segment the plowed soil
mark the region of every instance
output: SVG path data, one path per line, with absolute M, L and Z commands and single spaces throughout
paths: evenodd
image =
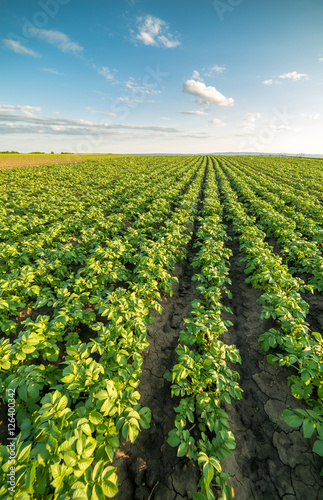
M 52 165 L 62 163 L 73 163 L 82 162 L 90 160 L 97 160 L 109 158 L 113 157 L 115 155 L 104 155 L 60 154 L 0 154 L 0 169 L 7 169 L 20 167 L 24 167 L 44 165 Z
M 256 303 L 262 292 L 246 283 L 245 264 L 239 260 L 244 254 L 240 251 L 238 238 L 229 223 L 228 232 L 232 239 L 227 245 L 233 252 L 230 262 L 230 271 L 232 300 L 226 299 L 226 305 L 232 308 L 233 316 L 225 312 L 225 319 L 229 319 L 233 324 L 221 340 L 230 345 L 237 345 L 243 363 L 232 367 L 240 373 L 240 385 L 243 390 L 243 398 L 224 405 L 229 417 L 230 428 L 235 436 L 237 446 L 231 455 L 222 462 L 223 470 L 229 474 L 233 497 L 238 500 L 323 500 L 323 482 L 320 472 L 323 465 L 320 457 L 311 451 L 315 438 L 305 439 L 301 429 L 292 428 L 281 421 L 280 416 L 287 406 L 294 409 L 305 408 L 305 404 L 291 395 L 287 378 L 293 373 L 291 368 L 268 365 L 266 358 L 267 354 L 261 348 L 257 337 L 273 326 L 272 320 L 260 320 L 262 307 Z M 142 379 L 138 389 L 141 394 L 140 404 L 151 408 L 152 420 L 150 429 L 141 432 L 134 444 L 122 442 L 115 461 L 118 471 L 120 488 L 115 500 L 190 500 L 198 489 L 199 471 L 196 464 L 184 457 L 178 459 L 175 449 L 166 444 L 168 431 L 172 429 L 178 400 L 170 397 L 170 383 L 163 378 L 164 371 L 171 369 L 176 360 L 175 349 L 180 331 L 184 328 L 184 321 L 191 309 L 191 301 L 200 296 L 191 278 L 196 271 L 189 265 L 194 255 L 191 242 L 186 261 L 178 265 L 176 271 L 179 281 L 174 287 L 173 297 L 168 296 L 162 301 L 163 311 L 161 315 L 154 313 L 154 322 L 149 328 L 148 338 L 149 346 L 144 358 Z M 312 297 L 312 306 L 307 319 L 311 325 L 323 325 L 322 297 Z M 215 498 L 220 498 L 219 491 L 214 487 Z

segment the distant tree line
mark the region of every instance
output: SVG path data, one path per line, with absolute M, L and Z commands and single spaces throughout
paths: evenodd
M 20 154 L 20 152 L 14 151 L 0 151 L 0 154 Z M 30 153 L 28 154 L 47 154 L 44 152 L 35 151 Z M 59 154 L 73 154 L 75 153 L 67 152 L 62 152 Z M 52 151 L 51 154 L 57 154 Z
M 0 154 L 20 154 L 19 152 L 15 151 L 0 151 Z

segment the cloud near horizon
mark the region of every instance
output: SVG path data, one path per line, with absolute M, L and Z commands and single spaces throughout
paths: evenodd
M 214 104 L 225 107 L 230 107 L 234 106 L 234 98 L 227 98 L 223 95 L 213 86 L 206 86 L 205 83 L 191 79 L 184 82 L 183 87 L 183 92 L 196 96 Z
M 109 134 L 115 134 L 119 135 L 123 132 L 135 131 L 144 132 L 178 133 L 182 131 L 172 127 L 148 125 L 113 124 L 102 122 L 96 122 L 55 117 L 40 117 L 33 114 L 35 112 L 41 111 L 41 108 L 31 106 L 9 105 L 0 105 L 0 129 L 1 133 L 50 134 L 87 135 L 100 133 Z M 89 108 L 88 111 L 96 113 L 96 111 Z

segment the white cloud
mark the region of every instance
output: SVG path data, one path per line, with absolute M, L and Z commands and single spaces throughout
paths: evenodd
M 178 40 L 174 39 L 172 41 L 169 36 L 167 37 L 164 35 L 158 37 L 158 40 L 164 47 L 169 48 L 174 48 L 180 45 L 181 44 Z
M 183 92 L 191 94 L 213 103 L 217 104 L 219 106 L 224 106 L 226 107 L 234 105 L 234 98 L 227 98 L 218 91 L 215 87 L 211 86 L 207 86 L 202 82 L 191 79 L 184 82 L 183 87 Z
M 226 122 L 225 124 L 221 119 L 216 119 L 218 118 L 211 120 L 209 123 L 214 126 L 219 127 L 221 127 L 226 126 Z
M 109 135 L 119 135 L 123 133 L 137 131 L 144 133 L 146 132 L 171 133 L 178 133 L 181 131 L 172 127 L 158 126 L 152 126 L 120 124 L 113 124 L 71 119 L 56 117 L 43 117 L 33 116 L 31 111 L 40 110 L 41 108 L 26 106 L 0 105 L 0 130 L 2 133 L 49 134 L 78 135 L 102 133 Z
M 320 117 L 319 113 L 309 114 L 305 113 L 301 113 L 300 116 L 304 118 L 306 118 L 312 120 L 318 120 Z
M 200 98 L 198 99 L 194 99 L 194 102 L 200 106 L 205 108 L 209 108 L 210 106 L 210 102 L 205 99 Z
M 125 84 L 125 89 L 128 91 L 132 92 L 134 95 L 139 96 L 146 95 L 144 94 L 151 95 L 156 95 L 162 92 L 160 91 L 162 90 L 156 90 L 151 87 L 154 85 L 144 85 L 141 83 L 137 83 L 133 77 L 130 77 L 128 81 Z
M 160 119 L 165 120 L 171 120 L 171 118 L 169 117 L 160 117 Z
M 224 73 L 222 72 L 226 70 L 226 68 L 225 66 L 213 65 L 213 66 L 209 68 L 209 69 L 205 74 L 205 76 L 211 77 L 214 76 L 215 73 L 219 74 Z
M 179 112 L 182 114 L 195 115 L 202 116 L 200 115 L 205 115 L 209 114 L 203 111 L 198 110 L 194 110 L 192 111 L 183 111 Z
M 173 48 L 178 46 L 181 44 L 177 37 L 169 32 L 169 27 L 167 23 L 163 20 L 159 18 L 155 17 L 151 15 L 147 15 L 144 17 L 137 17 L 137 27 L 138 33 L 134 36 L 134 40 L 138 40 L 145 45 L 149 45 L 158 47 Z
M 20 43 L 20 42 L 8 39 L 2 39 L 2 41 L 7 48 L 17 54 L 28 55 L 35 57 L 40 57 L 40 54 L 30 49 L 29 49 Z
M 308 80 L 311 78 L 306 74 L 298 73 L 295 71 L 292 72 L 284 73 L 280 75 L 276 78 L 275 76 L 270 79 L 262 81 L 263 84 L 268 85 L 280 84 L 285 80 L 295 81 L 304 80 L 304 79 Z
M 41 29 L 32 28 L 28 31 L 41 40 L 43 40 L 52 45 L 56 46 L 60 50 L 65 53 L 69 52 L 74 54 L 78 54 L 85 49 L 77 43 L 72 41 L 67 35 L 63 33 L 58 31 Z
M 98 67 L 95 66 L 95 69 L 97 69 L 98 74 L 105 77 L 108 80 L 113 80 L 114 78 L 114 76 L 108 68 L 104 66 Z
M 323 61 L 323 57 L 320 57 L 319 60 L 321 63 Z
M 142 103 L 155 103 L 160 101 L 158 101 L 149 99 L 143 100 L 145 99 L 135 99 L 127 97 L 120 97 L 116 99 L 119 101 L 129 103 L 133 103 L 137 104 Z
M 294 81 L 298 81 L 302 79 L 309 79 L 309 76 L 306 74 L 297 73 L 296 71 L 292 71 L 294 72 L 284 73 L 278 76 L 278 78 L 283 79 L 288 79 Z
M 43 71 L 53 74 L 57 75 L 61 75 L 63 74 L 59 72 L 53 68 L 42 68 L 42 72 Z
M 200 73 L 196 70 L 194 70 L 192 75 L 191 78 L 192 79 L 200 81 L 204 81 L 203 80 L 200 75 Z
M 33 117 L 36 112 L 40 112 L 42 109 L 41 107 L 37 107 L 28 105 L 23 106 L 21 105 L 12 105 L 0 104 L 0 113 L 10 113 L 8 114 L 15 113 L 21 113 L 26 116 Z

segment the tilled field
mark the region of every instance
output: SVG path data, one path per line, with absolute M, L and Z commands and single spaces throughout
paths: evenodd
M 66 154 L 0 154 L 0 169 L 8 169 L 22 167 L 32 167 L 42 165 L 50 165 L 72 163 L 77 163 L 85 161 L 98 160 L 102 159 L 104 160 L 115 155 L 104 155 L 86 154 L 82 155 L 78 154 Z
M 233 498 L 242 500 L 323 498 L 322 464 L 323 448 L 323 349 L 320 331 L 323 325 L 323 244 L 322 167 L 312 159 L 197 157 L 116 158 L 109 160 L 2 172 L 3 219 L 0 228 L 0 316 L 2 335 L 0 346 L 2 404 L 1 455 L 3 475 L 0 498 L 8 498 L 10 460 L 14 457 L 14 491 L 25 499 L 112 498 L 119 500 L 163 500 Z M 13 454 L 7 446 L 9 437 L 16 437 Z

